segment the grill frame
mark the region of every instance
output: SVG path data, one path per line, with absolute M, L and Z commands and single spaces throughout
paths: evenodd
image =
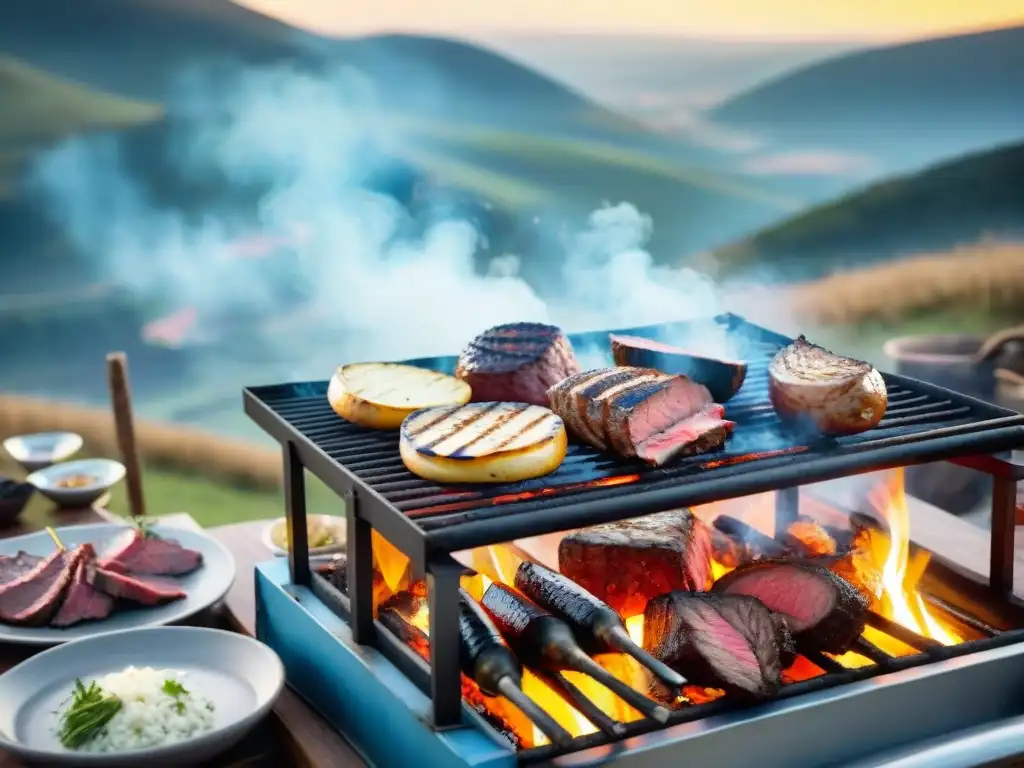
M 372 433 L 341 422 L 326 405 L 327 381 L 243 388 L 245 414 L 283 446 L 285 508 L 292 544 L 289 562 L 293 584 L 311 587 L 324 602 L 350 622 L 355 642 L 378 647 L 431 694 L 435 728 L 456 727 L 464 717 L 459 681 L 458 586 L 462 568 L 450 553 L 474 547 L 770 491 L 778 493 L 777 522 L 782 529 L 798 514 L 798 486 L 906 465 L 947 460 L 987 472 L 994 480 L 990 589 L 1005 597 L 1012 590 L 1015 482 L 1024 478 L 1024 469 L 991 455 L 1024 446 L 1024 416 L 977 399 L 902 376 L 883 374 L 898 412 L 901 404 L 911 410 L 888 436 L 886 422 L 864 435 L 802 446 L 800 450 L 721 464 L 717 453 L 691 458 L 669 468 L 646 469 L 636 483 L 597 487 L 585 483 L 595 478 L 588 475 L 577 488 L 560 487 L 557 493 L 496 505 L 487 501 L 442 515 L 411 514 L 358 472 L 362 468 L 341 462 L 330 453 L 359 453 L 390 438 L 393 456 L 398 458 L 397 436 Z M 372 530 L 376 530 L 409 557 L 417 574 L 426 575 L 429 593 L 431 653 L 428 682 L 423 680 L 423 663 L 372 618 Z M 342 595 L 311 571 L 308 552 L 304 471 L 308 469 L 346 502 L 349 595 Z M 744 440 L 744 428 L 771 408 L 748 397 L 748 385 L 766 374 L 770 354 L 793 340 L 726 313 L 711 320 L 714 330 L 741 336 L 748 349 L 762 347 L 763 357 L 750 363 L 747 384 L 727 406 L 727 416 L 743 410 L 733 441 Z M 675 334 L 694 331 L 695 323 L 686 322 L 571 335 L 574 347 L 606 346 L 608 332 L 670 339 Z M 588 448 L 574 448 L 567 459 L 614 466 L 636 475 L 637 466 L 610 459 Z M 419 358 L 408 363 L 450 372 L 455 357 Z M 493 495 L 522 493 L 524 485 L 544 486 L 550 479 L 485 490 Z M 936 428 L 923 427 L 929 416 L 947 416 Z M 289 419 L 280 410 L 290 397 L 296 415 Z M 407 471 L 397 483 L 425 484 Z M 333 421 L 317 425 L 325 408 Z M 929 415 L 924 409 L 936 406 L 950 406 Z

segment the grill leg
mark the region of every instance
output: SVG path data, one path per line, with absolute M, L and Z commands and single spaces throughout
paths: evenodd
M 990 572 L 990 588 L 1000 595 L 1007 595 L 1013 592 L 1016 509 L 1016 481 L 1012 478 L 993 476 L 993 487 L 991 533 Z
M 433 725 L 437 730 L 461 725 L 461 687 L 459 619 L 459 584 L 463 567 L 453 561 L 447 563 L 427 565 L 431 675 L 431 694 L 433 710 Z
M 799 486 L 777 490 L 775 494 L 775 538 L 779 541 L 783 540 L 790 525 L 795 522 L 799 514 Z
M 294 443 L 289 441 L 283 444 L 285 506 L 290 542 L 289 562 L 291 582 L 296 585 L 307 586 L 311 585 L 311 576 L 309 559 L 307 519 L 304 468 Z
M 345 495 L 346 509 L 347 539 L 346 547 L 347 557 L 347 575 L 350 615 L 350 624 L 354 641 L 359 644 L 371 645 L 374 637 L 373 610 L 373 565 L 372 528 L 369 522 L 360 516 L 358 500 L 355 494 L 351 492 Z

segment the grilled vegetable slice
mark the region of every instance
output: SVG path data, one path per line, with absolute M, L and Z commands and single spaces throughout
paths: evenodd
M 547 475 L 560 465 L 566 454 L 567 439 L 563 421 L 547 408 L 523 403 L 472 403 L 458 407 L 437 407 L 420 410 L 407 417 L 400 429 L 400 453 L 406 468 L 421 477 L 443 483 L 500 483 L 520 481 Z
M 402 422 L 410 413 L 426 407 L 465 404 L 472 396 L 469 385 L 451 376 L 418 367 L 393 363 L 357 363 L 341 366 L 330 380 L 327 398 L 335 412 L 346 420 L 368 428 L 384 430 L 398 429 Z
M 769 393 L 772 404 L 780 418 L 806 426 L 825 436 L 851 435 L 866 431 L 876 426 L 883 419 L 888 403 L 886 386 L 882 375 L 869 363 L 837 355 L 809 342 L 802 336 L 775 355 L 769 369 Z

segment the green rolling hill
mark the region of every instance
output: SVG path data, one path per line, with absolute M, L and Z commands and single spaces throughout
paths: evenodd
M 801 213 L 716 253 L 720 268 L 727 273 L 762 264 L 803 276 L 823 275 L 838 265 L 862 264 L 924 251 L 945 250 L 987 237 L 1012 239 L 1024 236 L 1024 142 L 950 160 L 915 173 L 888 180 Z

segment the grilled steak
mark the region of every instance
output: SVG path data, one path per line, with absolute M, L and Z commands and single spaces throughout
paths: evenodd
M 32 555 L 20 550 L 15 556 L 0 556 L 0 586 L 16 580 L 31 571 L 42 562 L 45 558 Z
M 648 464 L 659 466 L 677 458 L 703 453 L 720 448 L 736 426 L 734 422 L 723 419 L 724 408 L 717 404 L 711 404 L 697 413 L 646 439 L 636 447 L 636 455 Z
M 644 612 L 644 648 L 657 658 L 682 674 L 693 684 L 718 687 L 732 694 L 747 698 L 761 698 L 773 695 L 780 686 L 783 666 L 779 625 L 770 612 L 759 600 L 745 596 L 674 591 L 651 599 Z
M 557 327 L 535 323 L 515 323 L 496 326 L 474 338 L 460 356 L 457 365 L 455 375 L 469 384 L 472 390 L 472 399 L 477 402 L 498 401 L 523 402 L 548 407 L 548 389 L 565 378 L 579 372 L 580 368 L 568 338 Z
M 199 568 L 202 563 L 202 556 L 199 552 L 183 547 L 177 542 L 132 528 L 119 535 L 104 555 L 100 562 L 101 567 L 107 567 L 115 561 L 130 573 L 144 575 L 158 575 L 175 576 L 188 574 Z
M 81 546 L 86 552 L 76 565 L 63 602 L 50 624 L 55 627 L 68 627 L 83 621 L 105 619 L 113 612 L 115 602 L 112 597 L 95 589 L 88 581 L 89 570 L 95 565 L 95 551 L 89 543 Z
M 747 370 L 747 363 L 722 360 L 695 354 L 681 348 L 640 337 L 611 334 L 610 341 L 614 360 L 617 365 L 650 367 L 668 374 L 684 375 L 707 387 L 716 402 L 726 402 L 738 391 L 744 382 Z
M 711 540 L 707 527 L 688 510 L 681 509 L 579 530 L 564 536 L 559 545 L 559 571 L 625 617 L 641 614 L 648 600 L 672 590 L 707 590 L 711 584 Z
M 116 599 L 120 599 L 148 606 L 160 605 L 185 598 L 186 594 L 174 585 L 150 579 L 137 578 L 110 568 L 98 566 L 90 571 L 88 578 L 90 584 L 98 590 Z
M 840 653 L 847 651 L 864 630 L 868 601 L 855 587 L 825 567 L 804 561 L 799 562 L 760 560 L 739 567 L 718 580 L 713 587 L 715 593 L 735 595 L 742 594 L 756 597 L 772 610 L 785 615 L 797 648 L 801 650 Z
M 628 457 L 638 456 L 649 463 L 659 465 L 679 456 L 707 451 L 721 446 L 736 425 L 723 419 L 724 408 L 712 402 L 710 394 L 705 387 L 681 376 L 671 376 L 646 368 L 621 367 L 588 371 L 569 378 L 552 388 L 549 393 L 551 407 L 578 437 L 601 451 L 612 448 L 621 455 Z
M 70 582 L 73 571 L 87 553 L 80 547 L 72 551 L 61 549 L 56 552 L 18 579 L 0 587 L 0 621 L 11 624 L 30 626 L 46 625 L 59 608 L 65 592 Z

